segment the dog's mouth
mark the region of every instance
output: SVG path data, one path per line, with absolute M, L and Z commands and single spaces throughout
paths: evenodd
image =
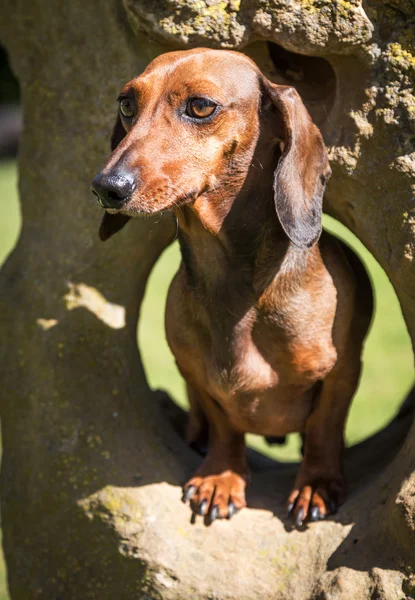
M 107 206 L 96 193 L 92 190 L 97 197 L 99 203 L 105 210 L 108 214 L 115 215 L 124 215 L 132 218 L 149 217 L 166 212 L 174 212 L 175 209 L 179 209 L 194 202 L 199 197 L 207 192 L 207 186 L 203 186 L 202 190 L 194 189 L 175 198 L 167 197 L 158 198 L 154 196 L 140 196 L 136 199 L 133 195 L 125 199 L 121 206 Z

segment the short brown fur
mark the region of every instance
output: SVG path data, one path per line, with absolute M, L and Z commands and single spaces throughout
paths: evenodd
M 229 517 L 245 505 L 245 487 L 249 477 L 245 459 L 244 434 L 248 432 L 268 436 L 283 436 L 294 431 L 304 435 L 304 458 L 287 504 L 297 523 L 324 518 L 344 500 L 346 492 L 342 463 L 344 422 L 359 379 L 362 344 L 370 322 L 372 310 L 371 286 L 364 269 L 350 250 L 332 236 L 321 232 L 322 196 L 330 172 L 323 140 L 294 89 L 269 83 L 252 61 L 239 53 L 200 49 L 164 54 L 153 61 L 141 76 L 126 85 L 122 93 L 133 101 L 137 111 L 131 123 L 118 116 L 112 140 L 113 152 L 102 173 L 107 174 L 122 168 L 135 175 L 137 187 L 122 207 L 107 213 L 100 232 L 103 240 L 122 227 L 129 217 L 169 210 L 177 216 L 183 261 L 170 286 L 166 311 L 167 339 L 188 387 L 190 403 L 189 442 L 197 445 L 208 441 L 207 454 L 196 474 L 184 485 L 184 497 L 196 511 L 211 519 Z M 191 97 L 208 97 L 218 106 L 211 120 L 196 122 L 187 119 L 186 107 Z

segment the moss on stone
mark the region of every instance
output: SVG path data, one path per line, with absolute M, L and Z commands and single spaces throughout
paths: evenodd
M 297 41 L 300 53 L 310 49 L 318 52 L 322 46 L 329 44 L 338 52 L 363 43 L 371 38 L 371 25 L 361 9 L 359 2 L 340 0 L 334 3 L 328 0 L 306 0 L 271 2 L 266 0 L 255 6 L 221 0 L 217 2 L 183 0 L 149 5 L 147 0 L 126 0 L 127 10 L 134 28 L 146 28 L 170 41 L 194 45 L 203 43 L 224 48 L 237 48 L 247 44 L 250 37 L 254 38 L 267 36 L 277 42 L 289 38 L 290 45 Z M 297 32 L 298 40 L 293 39 L 291 35 L 294 28 Z

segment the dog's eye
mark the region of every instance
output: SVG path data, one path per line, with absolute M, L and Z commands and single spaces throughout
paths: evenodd
M 124 117 L 128 119 L 132 118 L 134 116 L 135 112 L 134 106 L 132 101 L 128 98 L 122 98 L 120 101 L 119 108 L 122 115 Z
M 201 119 L 206 118 L 212 115 L 215 110 L 217 105 L 209 99 L 203 98 L 192 98 L 187 104 L 186 111 L 187 115 L 193 118 Z

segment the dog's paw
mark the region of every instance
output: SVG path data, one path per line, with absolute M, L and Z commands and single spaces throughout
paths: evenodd
M 219 474 L 203 476 L 196 476 L 189 480 L 183 488 L 183 496 L 182 498 L 184 502 L 190 501 L 191 510 L 195 513 L 204 516 L 207 522 L 212 522 L 218 518 L 226 518 L 230 519 L 236 512 L 246 506 L 245 494 L 246 480 L 235 472 L 228 470 Z
M 345 485 L 343 481 L 339 480 L 320 481 L 317 483 L 312 483 L 295 487 L 288 498 L 287 505 L 288 515 L 292 517 L 297 527 L 301 527 L 306 520 L 313 522 L 319 520 L 323 520 L 328 516 L 336 513 L 339 505 L 344 501 L 345 495 Z

